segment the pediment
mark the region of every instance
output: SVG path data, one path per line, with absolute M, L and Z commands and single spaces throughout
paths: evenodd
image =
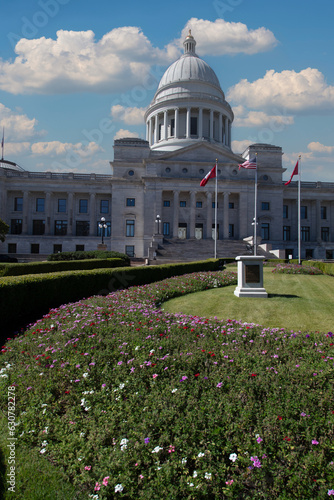
M 210 163 L 214 164 L 217 158 L 218 163 L 239 163 L 245 160 L 240 155 L 236 155 L 228 149 L 218 145 L 205 142 L 199 143 L 175 150 L 176 151 L 162 152 L 158 157 L 158 155 L 151 158 L 154 162 L 193 162 L 191 163 L 197 162 Z

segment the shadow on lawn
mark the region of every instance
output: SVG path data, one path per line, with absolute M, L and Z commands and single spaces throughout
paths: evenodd
M 292 299 L 299 298 L 301 297 L 296 295 L 282 294 L 273 294 L 269 293 L 268 296 L 268 298 L 290 298 Z
M 3 452 L 0 448 L 0 498 L 4 498 L 5 487 L 6 481 L 5 477 L 6 473 L 5 457 Z

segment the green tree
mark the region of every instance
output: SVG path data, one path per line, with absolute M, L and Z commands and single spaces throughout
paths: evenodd
M 5 223 L 5 222 L 0 219 L 0 241 L 4 242 L 6 237 L 6 235 L 9 231 L 9 225 Z

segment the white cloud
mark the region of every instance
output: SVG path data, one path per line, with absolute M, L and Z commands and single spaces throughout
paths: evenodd
M 318 153 L 326 155 L 332 155 L 334 152 L 334 146 L 326 146 L 318 142 L 312 142 L 307 145 L 308 149 L 313 153 Z
M 253 143 L 253 141 L 249 140 L 246 139 L 241 141 L 235 140 L 231 142 L 232 151 L 236 153 L 237 154 L 241 154 L 246 150 L 249 145 Z
M 144 115 L 146 108 L 136 108 L 138 107 L 129 108 L 119 105 L 114 105 L 111 109 L 111 115 L 115 120 L 122 121 L 129 125 L 135 125 L 144 123 Z
M 182 31 L 182 35 L 180 39 L 174 42 L 178 45 L 181 46 L 190 29 L 197 43 L 196 48 L 196 52 L 200 55 L 223 55 L 228 54 L 232 55 L 240 53 L 251 54 L 272 50 L 278 43 L 273 33 L 269 30 L 263 27 L 253 30 L 249 29 L 246 25 L 240 22 L 228 22 L 223 19 L 216 19 L 214 22 L 207 20 L 195 18 L 191 18 L 186 24 Z
M 233 124 L 236 127 L 268 127 L 274 132 L 283 130 L 287 125 L 292 125 L 294 122 L 294 117 L 282 114 L 270 115 L 263 111 L 252 111 L 248 110 L 243 106 L 237 106 L 233 108 L 235 118 Z
M 97 143 L 91 142 L 84 146 L 81 142 L 75 144 L 69 143 L 63 143 L 59 141 L 52 141 L 50 142 L 41 142 L 35 143 L 31 145 L 31 151 L 34 155 L 41 156 L 47 156 L 45 155 L 55 156 L 71 154 L 71 153 L 77 155 L 82 158 L 90 156 L 98 152 L 103 150 Z
M 5 144 L 7 140 L 11 141 L 20 140 L 33 137 L 33 136 L 40 135 L 44 134 L 44 132 L 37 132 L 36 129 L 37 122 L 36 118 L 30 119 L 24 114 L 21 114 L 12 110 L 1 103 L 0 104 L 0 118 L 1 138 L 2 136 L 2 130 L 4 127 L 5 135 Z
M 306 68 L 298 73 L 292 70 L 285 70 L 279 73 L 272 70 L 268 70 L 263 78 L 257 80 L 251 83 L 246 79 L 242 80 L 237 84 L 228 90 L 227 99 L 252 108 L 259 109 L 265 109 L 280 108 L 284 113 L 299 112 L 326 111 L 334 108 L 334 87 L 327 84 L 323 74 L 318 70 L 314 68 Z
M 137 85 L 145 85 L 152 65 L 157 64 L 167 64 L 173 61 L 179 50 L 172 45 L 162 50 L 153 47 L 151 43 L 138 27 L 118 27 L 105 35 L 96 42 L 94 32 L 90 30 L 81 32 L 58 30 L 56 40 L 50 38 L 28 39 L 23 38 L 16 44 L 15 51 L 17 55 L 14 61 L 0 61 L 0 89 L 16 94 L 48 93 L 64 93 L 84 91 L 114 92 L 131 88 Z
M 7 143 L 5 140 L 4 149 L 4 155 L 5 159 L 9 159 L 9 156 L 14 157 L 18 155 L 23 154 L 30 153 L 30 146 L 31 146 L 30 142 L 18 142 L 20 143 L 12 142 Z
M 139 136 L 138 134 L 134 132 L 130 132 L 129 130 L 120 129 L 115 135 L 114 138 L 114 140 L 124 138 L 138 138 Z

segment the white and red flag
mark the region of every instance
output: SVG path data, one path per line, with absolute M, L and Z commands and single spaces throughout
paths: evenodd
M 291 182 L 294 175 L 298 175 L 299 171 L 298 173 L 298 166 L 299 160 L 298 160 L 295 166 L 289 181 L 288 181 L 284 184 L 287 185 L 291 183 L 289 182 Z
M 243 164 L 239 164 L 239 171 L 241 167 L 247 169 L 256 169 L 257 167 L 256 155 L 248 160 L 246 160 Z
M 216 176 L 216 164 L 202 180 L 201 179 L 200 185 L 201 187 L 205 186 L 210 178 L 215 178 Z

